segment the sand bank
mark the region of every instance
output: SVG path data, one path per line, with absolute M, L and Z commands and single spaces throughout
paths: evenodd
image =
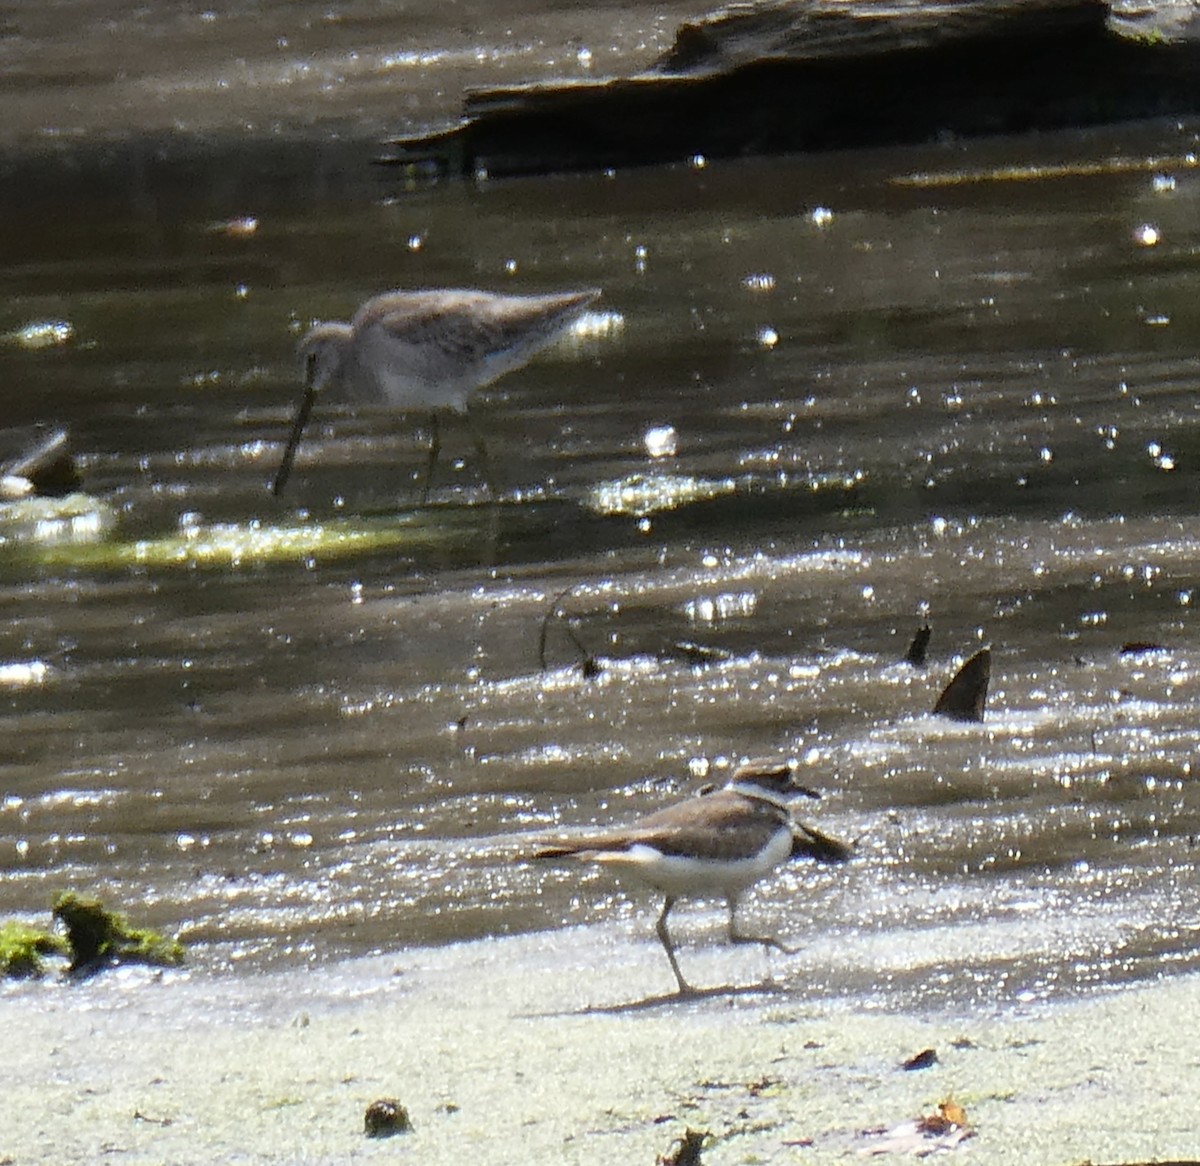
M 689 1125 L 715 1134 L 705 1163 L 859 1161 L 878 1142 L 863 1130 L 896 1126 L 952 1098 L 965 1109 L 975 1135 L 951 1154 L 973 1163 L 1113 1162 L 1188 1158 L 1200 1154 L 1194 1097 L 1200 1096 L 1200 1063 L 1192 1020 L 1200 1005 L 1200 979 L 1192 975 L 1055 1003 L 1000 1004 L 988 1013 L 911 1012 L 887 1003 L 805 995 L 803 964 L 742 949 L 684 947 L 685 966 L 700 984 L 752 983 L 769 970 L 778 982 L 763 992 L 718 993 L 687 1002 L 644 1002 L 671 985 L 661 950 L 621 927 L 599 927 L 399 953 L 327 967 L 260 975 L 114 973 L 81 985 L 10 985 L 0 995 L 5 1054 L 0 1070 L 0 1161 L 15 1163 L 320 1163 L 403 1160 L 423 1163 L 653 1163 Z M 411 1113 L 415 1132 L 382 1141 L 362 1135 L 365 1106 L 382 1096 L 397 1096 Z M 898 1064 L 925 1047 L 937 1049 L 938 1065 L 907 1073 Z

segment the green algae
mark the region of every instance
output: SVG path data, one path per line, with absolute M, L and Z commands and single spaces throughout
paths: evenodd
M 97 898 L 62 891 L 54 900 L 52 915 L 66 927 L 70 956 L 69 972 L 76 975 L 89 975 L 105 967 L 123 963 L 138 963 L 164 967 L 177 967 L 185 961 L 184 947 L 179 941 L 150 930 L 130 926 L 122 915 L 104 908 Z
M 14 921 L 0 923 L 0 976 L 15 978 L 38 978 L 45 973 L 44 956 L 69 956 L 69 945 L 64 938 L 33 926 Z
M 112 506 L 84 493 L 75 492 L 62 497 L 47 497 L 33 496 L 0 503 L 0 546 L 43 549 L 91 547 L 103 544 L 117 527 L 117 514 Z
M 189 525 L 162 536 L 143 539 L 82 542 L 53 541 L 21 544 L 26 557 L 43 564 L 96 570 L 157 569 L 233 569 L 286 562 L 327 561 L 374 552 L 445 542 L 449 534 L 411 518 L 402 519 L 392 516 L 385 519 L 343 519 L 287 525 L 270 524 L 257 521 Z

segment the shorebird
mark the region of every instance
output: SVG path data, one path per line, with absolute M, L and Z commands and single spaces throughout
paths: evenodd
M 820 795 L 795 782 L 790 763 L 756 759 L 742 764 L 725 786 L 667 807 L 615 831 L 550 842 L 532 856 L 537 859 L 570 857 L 607 866 L 666 896 L 655 930 L 665 951 L 682 996 L 696 992 L 682 975 L 666 922 L 678 897 L 724 898 L 729 908 L 728 936 L 731 944 L 756 943 L 794 954 L 775 937 L 744 934 L 738 929 L 736 909 L 742 893 L 790 857 L 802 855 L 832 862 L 846 861 L 850 852 L 847 846 L 793 820 L 788 800 L 798 794 L 815 798 Z
M 524 364 L 569 325 L 600 295 L 597 289 L 550 295 L 503 295 L 468 289 L 390 291 L 364 301 L 350 322 L 324 322 L 313 326 L 300 341 L 299 352 L 305 364 L 305 387 L 272 489 L 278 497 L 288 479 L 299 443 L 317 394 L 327 392 L 347 402 L 385 405 L 401 411 L 426 411 L 431 419 L 431 441 L 422 491 L 422 503 L 426 502 L 440 447 L 438 411 L 466 412 L 470 394 Z M 478 434 L 474 439 L 487 481 L 486 450 Z

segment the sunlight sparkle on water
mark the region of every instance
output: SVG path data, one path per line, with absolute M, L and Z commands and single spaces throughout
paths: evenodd
M 75 332 L 73 325 L 65 320 L 35 321 L 13 331 L 0 335 L 0 341 L 6 341 L 28 349 L 40 349 L 65 345 L 73 339 Z
M 685 603 L 682 609 L 686 618 L 695 623 L 710 624 L 733 618 L 745 618 L 753 615 L 757 607 L 758 597 L 757 592 L 747 591 L 746 592 L 721 594 L 713 596 L 698 597 Z
M 671 457 L 676 455 L 678 446 L 678 434 L 673 425 L 660 425 L 647 430 L 644 436 L 644 443 L 647 454 L 653 458 Z

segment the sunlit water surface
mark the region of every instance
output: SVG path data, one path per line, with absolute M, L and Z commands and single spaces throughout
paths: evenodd
M 616 926 L 651 944 L 649 899 L 624 896 L 605 876 L 521 861 L 544 832 L 621 821 L 687 793 L 748 755 L 788 754 L 825 798 L 803 810 L 822 829 L 858 844 L 849 867 L 788 866 L 745 904 L 758 925 L 838 955 L 804 990 L 932 1000 L 1031 998 L 1161 974 L 1195 964 L 1199 803 L 1192 771 L 1200 698 L 1197 376 L 1199 205 L 1195 126 L 1162 123 L 1083 135 L 795 160 L 685 163 L 656 171 L 417 188 L 370 164 L 372 140 L 314 147 L 130 145 L 9 162 L 3 187 L 0 376 L 6 424 L 68 423 L 81 456 L 87 497 L 37 510 L 22 502 L 0 511 L 0 915 L 44 920 L 56 889 L 92 890 L 150 925 L 182 933 L 197 969 L 264 968 L 570 924 Z M 428 431 L 422 419 L 319 408 L 283 500 L 267 491 L 300 387 L 293 345 L 311 319 L 346 318 L 365 296 L 387 288 L 462 285 L 525 291 L 603 287 L 598 307 L 564 343 L 478 400 L 500 498 L 489 506 L 464 425 L 449 425 L 431 506 L 417 506 Z M 957 664 L 983 643 L 995 648 L 992 692 L 984 724 L 960 726 L 927 713 Z M 678 915 L 685 948 L 721 937 L 716 905 Z M 928 668 L 899 663 L 926 618 L 934 629 Z

